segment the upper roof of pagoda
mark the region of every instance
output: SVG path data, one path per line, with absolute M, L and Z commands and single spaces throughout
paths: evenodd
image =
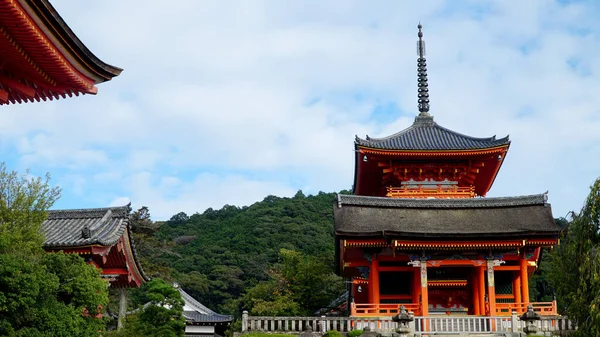
M 0 47 L 2 51 L 0 59 L 0 104 L 31 102 L 82 94 L 95 94 L 97 90 L 95 84 L 107 81 L 120 74 L 122 69 L 107 64 L 94 55 L 71 30 L 48 0 L 0 0 Z
M 364 139 L 356 137 L 355 144 L 360 147 L 365 147 L 375 149 L 395 151 L 401 150 L 418 151 L 457 151 L 487 149 L 508 145 L 510 141 L 508 136 L 498 139 L 494 136 L 486 138 L 477 138 L 469 136 L 450 130 L 439 125 L 433 120 L 433 116 L 417 116 L 414 122 L 410 127 L 390 136 L 383 138 L 373 138 L 368 136 Z
M 133 287 L 138 286 L 149 279 L 145 274 L 139 262 L 131 236 L 129 217 L 131 209 L 129 205 L 118 207 L 62 210 L 54 210 L 48 211 L 48 218 L 42 223 L 41 230 L 46 239 L 42 247 L 48 251 L 59 251 L 59 250 L 91 256 L 93 263 L 102 270 L 102 276 L 110 279 L 112 283 L 120 287 Z

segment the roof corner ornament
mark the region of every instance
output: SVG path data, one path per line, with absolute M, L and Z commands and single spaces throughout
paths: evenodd
M 81 235 L 83 239 L 87 239 L 91 237 L 91 229 L 86 225 L 82 230 L 82 235 Z
M 418 27 L 418 35 L 419 39 L 417 42 L 417 53 L 418 57 L 417 61 L 418 79 L 418 107 L 420 112 L 419 115 L 420 116 L 430 117 L 429 110 L 430 107 L 429 102 L 429 94 L 427 72 L 426 61 L 425 54 L 426 56 L 425 43 L 422 38 L 423 36 L 421 23 L 419 23 L 417 27 Z

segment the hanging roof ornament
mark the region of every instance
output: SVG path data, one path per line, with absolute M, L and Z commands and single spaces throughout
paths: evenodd
M 418 57 L 417 61 L 418 79 L 418 107 L 420 112 L 418 116 L 424 116 L 428 117 L 431 115 L 428 113 L 430 108 L 429 101 L 429 94 L 427 74 L 426 59 L 425 57 L 426 53 L 425 47 L 425 43 L 422 38 L 423 34 L 421 30 L 422 26 L 419 22 L 418 27 L 418 35 L 419 39 L 417 42 L 417 53 Z

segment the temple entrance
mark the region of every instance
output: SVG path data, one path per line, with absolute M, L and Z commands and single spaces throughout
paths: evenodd
M 473 301 L 471 288 L 472 286 L 468 281 L 473 269 L 464 267 L 439 267 L 428 269 L 429 314 L 461 314 L 466 315 L 473 311 Z

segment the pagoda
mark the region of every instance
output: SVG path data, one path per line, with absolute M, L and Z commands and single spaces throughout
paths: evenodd
M 530 303 L 539 314 L 556 315 L 556 303 L 531 303 L 528 284 L 530 276 L 538 267 L 543 248 L 557 245 L 559 237 L 559 228 L 554 222 L 546 194 L 496 198 L 485 198 L 498 173 L 510 146 L 509 137 L 474 138 L 437 125 L 430 113 L 430 99 L 422 27 L 419 23 L 417 47 L 418 85 L 418 115 L 410 127 L 385 138 L 355 138 L 355 175 L 352 195 L 338 195 L 334 207 L 336 262 L 338 274 L 351 280 L 350 316 L 376 317 L 396 315 L 402 305 L 419 316 L 438 314 L 499 316 L 525 312 Z

